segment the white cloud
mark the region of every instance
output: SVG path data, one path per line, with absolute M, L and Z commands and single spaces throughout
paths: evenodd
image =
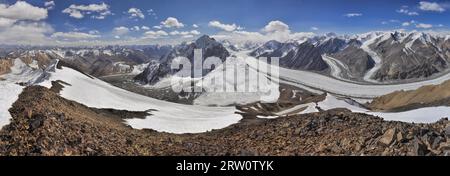
M 0 17 L 0 29 L 3 28 L 12 26 L 12 25 L 17 21 L 12 19 Z
M 433 27 L 434 26 L 430 24 L 420 23 L 416 25 L 417 28 L 428 29 Z
M 403 21 L 402 26 L 409 26 L 413 24 L 416 24 L 417 22 L 413 20 L 412 20 L 408 22 L 404 22 Z
M 90 30 L 88 33 L 93 35 L 101 33 L 97 30 Z
M 193 28 L 197 28 L 200 27 L 196 24 L 193 24 L 192 26 Z
M 149 30 L 151 29 L 147 26 L 142 26 L 141 29 L 144 30 Z
M 155 19 L 158 19 L 158 17 L 156 13 L 153 9 L 149 9 L 148 11 L 147 9 L 147 14 L 151 16 Z
M 0 4 L 0 17 L 7 18 L 13 20 L 29 20 L 38 21 L 47 18 L 48 14 L 48 13 L 47 9 L 34 6 L 31 5 L 24 1 L 17 1 L 16 3 L 12 5 Z
M 192 30 L 189 32 L 193 35 L 200 35 L 200 32 L 196 30 Z
M 99 4 L 79 5 L 72 4 L 61 12 L 65 13 L 70 15 L 68 16 L 78 19 L 84 18 L 85 15 L 92 15 L 92 16 L 91 17 L 95 19 L 103 19 L 107 16 L 112 14 L 110 10 L 109 9 L 109 5 L 105 4 L 106 3 L 103 3 Z M 97 14 L 95 15 L 92 14 Z
M 153 26 L 154 29 L 162 29 L 162 27 L 160 26 Z
M 11 26 L 0 31 L 0 43 L 7 44 L 11 44 L 34 45 L 38 45 L 49 44 L 50 40 L 45 36 L 53 32 L 53 28 L 49 25 L 45 23 L 39 22 L 19 22 Z
M 286 24 L 280 21 L 276 20 L 277 21 L 272 21 L 267 24 L 263 29 L 264 32 L 280 32 L 289 31 L 289 26 Z
M 360 13 L 349 13 L 344 15 L 346 17 L 350 17 L 348 18 L 353 17 L 358 17 L 364 15 Z
M 50 10 L 54 9 L 55 5 L 55 2 L 53 1 L 46 1 L 44 4 L 45 7 L 49 10 Z
M 439 4 L 435 2 L 432 2 L 423 1 L 419 2 L 419 8 L 424 11 L 429 11 L 440 12 L 444 12 L 445 10 L 445 8 Z
M 142 29 L 138 26 L 134 26 L 130 28 L 130 30 L 135 31 L 139 31 Z
M 173 17 L 168 17 L 166 20 L 161 22 L 162 27 L 171 28 L 180 28 L 184 27 L 184 24 L 178 21 L 179 20 Z
M 31 5 L 24 1 L 17 1 L 16 3 L 11 5 L 5 4 L 0 4 L 0 43 L 5 44 L 15 44 L 34 45 L 38 45 L 47 44 L 51 42 L 46 36 L 53 32 L 53 28 L 45 22 L 38 22 L 45 19 L 48 17 L 48 13 L 47 9 Z
M 121 26 L 120 27 L 116 27 L 114 28 L 112 33 L 118 36 L 120 36 L 126 34 L 130 31 L 127 27 Z
M 89 34 L 90 33 L 74 32 L 56 32 L 51 35 L 52 38 L 55 38 L 63 40 L 79 40 L 88 39 L 92 39 L 100 37 L 99 35 Z
M 182 38 L 193 38 L 195 36 L 193 35 L 183 35 Z
M 181 32 L 176 30 L 171 32 L 168 34 L 173 35 L 179 35 L 184 36 L 191 35 L 195 36 L 193 35 L 200 35 L 200 32 L 196 30 L 186 31 L 181 31 Z
M 149 38 L 154 39 L 161 38 L 161 37 L 169 35 L 168 33 L 162 30 L 157 30 L 159 31 L 148 31 L 144 33 L 144 37 L 142 38 Z
M 234 24 L 224 24 L 220 22 L 215 20 L 216 21 L 210 21 L 208 25 L 208 26 L 213 27 L 226 31 L 230 32 L 233 31 L 238 30 L 242 30 L 243 28 L 233 23 Z
M 403 6 L 398 10 L 395 12 L 403 14 L 410 16 L 416 16 L 420 14 L 417 12 L 408 10 L 408 6 Z
M 145 17 L 145 16 L 140 9 L 136 8 L 130 8 L 128 11 L 129 16 L 130 14 L 130 18 L 139 18 L 144 19 Z
M 282 42 L 289 40 L 297 40 L 301 41 L 306 39 L 315 35 L 314 33 L 310 32 L 291 32 L 288 25 L 280 21 L 271 21 L 263 28 L 260 30 L 264 33 L 257 32 L 241 31 L 237 31 L 227 32 L 225 31 L 212 36 L 220 40 L 228 40 L 232 42 L 238 43 L 255 42 L 261 43 L 262 42 L 266 42 L 270 40 L 276 40 Z
M 316 31 L 320 29 L 316 27 L 311 27 L 311 30 Z

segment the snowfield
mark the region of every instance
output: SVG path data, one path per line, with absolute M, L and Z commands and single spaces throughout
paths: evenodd
M 127 119 L 126 123 L 137 129 L 153 129 L 161 132 L 178 133 L 197 133 L 209 131 L 213 129 L 220 129 L 238 122 L 242 117 L 234 112 L 237 110 L 233 107 L 210 107 L 191 105 L 183 105 L 155 99 L 144 96 L 121 89 L 95 78 L 88 77 L 79 72 L 69 68 L 63 67 L 63 69 L 56 69 L 54 73 L 51 73 L 50 79 L 40 84 L 49 88 L 51 81 L 62 80 L 72 86 L 65 86 L 60 93 L 62 97 L 75 101 L 90 107 L 99 108 L 110 108 L 119 110 L 138 111 L 144 111 L 151 110 L 150 115 L 143 119 Z
M 19 59 L 15 59 L 14 64 L 11 68 L 11 72 L 7 74 L 0 76 L 4 80 L 0 80 L 0 128 L 10 123 L 11 116 L 8 110 L 12 107 L 12 105 L 18 98 L 23 89 L 24 88 L 16 83 L 22 83 L 33 84 L 42 80 L 45 76 L 43 69 L 35 69 L 36 63 L 34 63 L 27 65 Z
M 402 112 L 394 112 L 390 113 L 384 112 L 372 112 L 359 106 L 350 103 L 344 99 L 340 99 L 333 95 L 327 94 L 326 99 L 320 102 L 318 102 L 317 106 L 324 110 L 328 110 L 338 108 L 345 108 L 353 112 L 358 113 L 363 113 L 371 115 L 380 117 L 388 121 L 397 121 L 413 123 L 433 123 L 441 119 L 450 117 L 450 107 L 441 106 L 439 107 L 428 107 Z M 286 115 L 296 111 L 302 108 L 307 107 L 304 111 L 294 114 L 303 114 L 315 112 L 319 112 L 315 107 L 315 103 L 310 103 L 306 104 L 298 105 L 292 108 L 280 112 L 276 115 Z
M 280 95 L 279 88 L 279 84 L 268 79 L 266 75 L 249 68 L 242 58 L 230 57 L 227 61 L 205 76 L 202 82 L 197 83 L 196 86 L 203 86 L 207 91 L 194 100 L 194 104 L 207 106 L 212 105 L 225 106 L 233 104 L 247 104 L 260 101 L 265 102 L 276 102 Z M 223 72 L 223 67 L 228 64 L 228 65 L 232 65 L 236 68 L 237 72 Z M 225 91 L 218 92 L 217 90 L 222 90 L 225 86 L 227 90 L 232 90 L 224 92 Z M 216 81 L 222 79 L 225 74 L 225 81 Z M 264 89 L 258 91 L 258 85 Z M 261 80 L 258 83 L 256 80 L 257 79 Z M 225 66 L 227 69 L 232 67 Z M 216 80 L 215 84 L 212 80 Z M 251 79 L 255 77 L 255 80 Z M 242 86 L 239 88 L 236 86 Z M 237 90 L 234 90 L 235 86 Z M 253 83 L 249 82 L 253 81 Z M 253 90 L 255 91 L 248 91 Z
M 0 128 L 10 123 L 10 119 L 12 118 L 8 110 L 11 108 L 12 104 L 17 100 L 19 95 L 22 91 L 23 87 L 20 86 L 16 84 L 8 82 L 0 81 L 0 90 L 1 88 L 0 95 Z

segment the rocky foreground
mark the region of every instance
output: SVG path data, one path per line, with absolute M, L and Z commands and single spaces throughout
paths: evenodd
M 161 133 L 150 130 L 135 130 L 123 124 L 123 119 L 139 112 L 124 112 L 112 110 L 90 108 L 69 100 L 62 98 L 45 87 L 33 86 L 24 89 L 18 100 L 10 110 L 13 117 L 11 124 L 4 127 L 0 132 L 0 155 L 359 155 L 424 155 L 429 156 L 450 154 L 450 123 L 446 118 L 433 124 L 413 124 L 397 122 L 387 122 L 380 118 L 362 114 L 353 113 L 340 109 L 310 114 L 292 116 L 275 119 L 267 119 L 245 118 L 239 123 L 223 129 L 200 134 L 186 134 L 180 135 Z

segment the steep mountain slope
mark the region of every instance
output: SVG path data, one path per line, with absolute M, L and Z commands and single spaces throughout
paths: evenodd
M 163 57 L 157 62 L 153 62 L 149 64 L 147 68 L 140 74 L 135 77 L 135 80 L 145 84 L 154 84 L 159 81 L 165 76 L 173 74 L 177 72 L 177 70 L 171 70 L 170 65 L 173 59 L 177 57 L 185 57 L 189 59 L 193 63 L 195 49 L 202 49 L 202 61 L 206 58 L 213 56 L 220 58 L 224 62 L 230 54 L 223 45 L 215 40 L 215 39 L 205 35 L 196 40 L 195 42 L 189 44 L 185 43 L 175 47 L 167 54 Z M 210 71 L 203 70 L 203 75 L 205 75 Z
M 6 59 L 11 59 L 20 58 L 27 63 L 35 60 L 40 67 L 45 66 L 51 60 L 58 59 L 86 73 L 97 77 L 110 75 L 131 73 L 136 70 L 136 67 L 139 67 L 153 60 L 157 60 L 170 51 L 171 46 L 155 46 L 152 45 L 148 46 L 124 46 L 74 47 L 53 47 L 31 48 L 17 48 L 3 57 Z
M 252 52 L 251 55 L 255 57 L 281 57 L 280 61 L 280 65 L 285 68 L 318 71 L 323 71 L 328 69 L 330 75 L 333 70 L 329 69 L 330 62 L 325 62 L 321 55 L 325 54 L 335 60 L 334 62 L 339 62 L 340 68 L 343 73 L 333 73 L 336 75 L 340 75 L 345 79 L 349 79 L 357 81 L 375 82 L 379 83 L 386 82 L 393 82 L 405 80 L 410 81 L 415 81 L 418 79 L 425 79 L 449 70 L 450 52 L 449 48 L 450 42 L 448 37 L 439 34 L 420 32 L 414 32 L 384 31 L 382 32 L 372 32 L 350 36 L 339 36 L 332 34 L 326 34 L 322 36 L 315 36 L 304 42 L 299 44 L 294 42 L 288 43 L 282 43 L 274 41 L 269 42 Z
M 438 85 L 434 85 L 424 86 L 416 90 L 404 91 L 398 91 L 385 95 L 376 98 L 370 103 L 369 107 L 375 110 L 392 111 L 401 110 L 414 109 L 418 107 L 437 106 L 450 106 L 450 80 Z
M 250 53 L 250 56 L 257 57 L 265 57 L 269 58 L 274 57 L 279 57 L 280 59 L 279 65 L 286 68 L 294 69 L 298 69 L 316 71 L 322 71 L 328 68 L 328 66 L 324 60 L 321 57 L 322 52 L 320 47 L 317 47 L 310 43 L 306 42 L 300 44 L 292 43 L 282 43 L 275 41 L 269 41 L 262 46 L 256 49 Z M 326 46 L 323 46 L 325 48 L 332 49 Z

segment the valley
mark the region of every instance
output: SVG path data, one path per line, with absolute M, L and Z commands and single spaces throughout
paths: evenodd
M 259 46 L 239 48 L 205 35 L 193 42 L 172 46 L 146 46 L 139 49 L 115 46 L 113 53 L 110 48 L 86 48 L 32 49 L 10 53 L 5 56 L 1 83 L 2 97 L 0 124 L 3 128 L 0 133 L 10 137 L 0 142 L 0 153 L 7 154 L 66 155 L 160 155 L 177 154 L 196 155 L 200 154 L 213 155 L 439 155 L 448 155 L 447 131 L 450 123 L 445 119 L 449 117 L 448 96 L 445 92 L 450 76 L 446 68 L 430 75 L 426 72 L 420 75 L 401 77 L 381 76 L 390 80 L 378 79 L 387 62 L 374 45 L 393 40 L 392 35 L 397 33 L 382 32 L 361 35 L 352 40 L 342 40 L 336 36 L 330 38 L 317 36 L 298 44 L 270 41 Z M 191 61 L 194 56 L 194 49 L 200 49 L 206 57 L 213 56 L 250 72 L 257 77 L 233 75 L 223 77 L 221 70 L 225 70 L 226 64 L 222 64 L 210 70 L 204 71 L 200 77 L 178 78 L 168 65 L 177 57 L 185 57 Z M 6 146 L 37 140 L 38 135 L 48 135 L 58 139 L 67 133 L 86 136 L 85 141 L 73 143 L 81 146 L 51 143 L 40 143 L 39 150 L 23 147 L 12 150 Z M 241 80 L 237 84 L 252 87 L 247 82 L 252 79 L 258 79 L 261 86 L 276 93 L 268 99 L 263 91 L 253 92 L 213 92 L 227 85 L 236 86 L 236 80 Z M 184 82 L 187 87 L 206 86 L 202 92 L 177 92 L 172 89 L 174 79 Z M 402 46 L 407 40 L 409 49 L 422 44 L 413 40 L 417 33 L 403 34 Z M 258 62 L 257 57 L 280 57 L 280 66 Z M 79 125 L 97 130 L 100 136 L 92 135 L 90 130 L 78 131 Z M 426 99 L 418 96 L 431 97 L 425 92 L 439 89 L 437 97 Z M 16 134 L 23 134 L 26 129 L 39 130 L 16 139 Z M 104 145 L 98 143 L 106 136 L 113 140 Z M 143 54 L 149 48 L 159 56 Z M 353 58 L 345 52 L 351 51 L 361 54 Z M 59 130 L 69 128 L 57 135 L 47 129 Z M 223 82 L 203 82 L 212 79 L 224 78 Z M 393 130 L 398 139 L 387 139 Z M 333 132 L 338 134 L 340 142 L 332 138 Z M 280 71 L 276 75 L 263 67 Z M 352 65 L 351 59 L 360 59 L 356 65 Z M 270 146 L 288 147 L 282 151 Z M 400 97 L 412 97 L 403 102 Z M 366 135 L 366 139 L 358 139 L 359 135 Z M 426 135 L 439 136 L 431 139 Z M 371 39 L 360 39 L 362 35 Z M 232 147 L 244 145 L 248 148 Z M 171 145 L 170 149 L 160 145 Z M 116 147 L 127 147 L 121 151 Z M 361 70 L 361 65 L 366 65 L 365 69 Z M 228 136 L 218 141 L 221 136 Z

